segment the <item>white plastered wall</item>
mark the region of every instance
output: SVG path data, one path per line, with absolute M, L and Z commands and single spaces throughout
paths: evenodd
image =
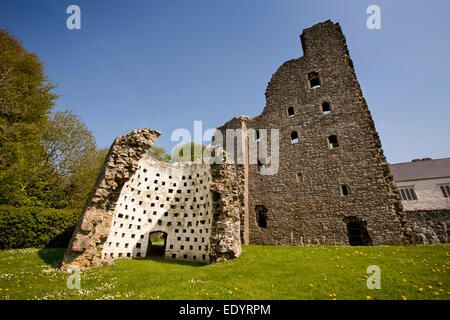
M 440 189 L 440 185 L 450 184 L 450 178 L 441 178 L 437 179 L 432 179 L 420 180 L 406 181 L 396 182 L 397 188 L 408 187 L 413 187 L 417 195 L 418 200 L 401 200 L 405 211 L 414 210 L 427 210 L 446 209 L 450 209 L 450 198 L 445 198 L 442 193 Z
M 146 257 L 150 233 L 155 232 L 167 232 L 165 258 L 170 259 L 209 262 L 210 237 L 212 218 L 212 197 L 210 193 L 211 174 L 209 164 L 177 163 L 166 163 L 153 160 L 150 156 L 145 156 L 139 162 L 139 168 L 124 186 L 119 197 L 114 213 L 110 232 L 102 251 L 102 258 L 109 257 L 115 259 L 123 257 L 133 258 Z

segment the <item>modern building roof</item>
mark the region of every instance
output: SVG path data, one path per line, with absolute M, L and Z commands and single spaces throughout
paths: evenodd
M 395 182 L 403 181 L 416 180 L 430 179 L 450 177 L 450 158 L 436 159 L 425 158 L 421 159 L 416 159 L 405 163 L 391 164 L 390 167 Z

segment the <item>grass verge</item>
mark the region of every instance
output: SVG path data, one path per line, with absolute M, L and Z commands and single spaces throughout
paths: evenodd
M 198 263 L 164 260 L 118 260 L 114 266 L 94 267 L 81 272 L 81 290 L 66 288 L 68 274 L 57 269 L 65 249 L 28 249 L 0 251 L 0 299 L 207 299 L 402 299 L 450 299 L 450 281 L 447 273 L 450 266 L 449 245 L 426 245 L 422 246 L 336 247 L 328 246 L 279 247 L 269 246 L 244 246 L 241 257 L 230 262 L 206 265 Z M 366 285 L 368 276 L 367 267 L 371 265 L 378 265 L 381 271 L 381 289 L 369 290 Z

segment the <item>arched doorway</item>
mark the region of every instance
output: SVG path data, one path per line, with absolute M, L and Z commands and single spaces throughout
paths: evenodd
M 155 231 L 157 232 L 151 232 L 149 235 L 148 243 L 146 253 L 146 258 L 164 258 L 165 256 L 165 252 L 167 240 L 167 233 L 159 231 Z
M 367 230 L 367 223 L 364 221 L 355 217 L 349 217 L 343 220 L 346 223 L 349 243 L 352 246 L 368 246 L 372 245 L 372 241 Z

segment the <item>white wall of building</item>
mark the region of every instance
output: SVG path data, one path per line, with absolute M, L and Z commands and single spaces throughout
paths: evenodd
M 119 197 L 113 217 L 110 232 L 103 249 L 102 256 L 115 259 L 123 257 L 127 258 L 145 257 L 149 240 L 150 232 L 167 232 L 165 258 L 171 259 L 209 262 L 210 238 L 212 219 L 212 196 L 210 192 L 211 175 L 209 164 L 167 163 L 156 161 L 147 156 L 139 160 L 139 168 L 124 186 Z
M 433 179 L 419 180 L 407 181 L 395 182 L 398 189 L 405 187 L 411 187 L 415 190 L 418 200 L 402 200 L 404 210 L 427 210 L 446 209 L 450 209 L 450 198 L 445 198 L 440 189 L 440 185 L 450 184 L 450 178 L 441 178 L 437 179 Z

